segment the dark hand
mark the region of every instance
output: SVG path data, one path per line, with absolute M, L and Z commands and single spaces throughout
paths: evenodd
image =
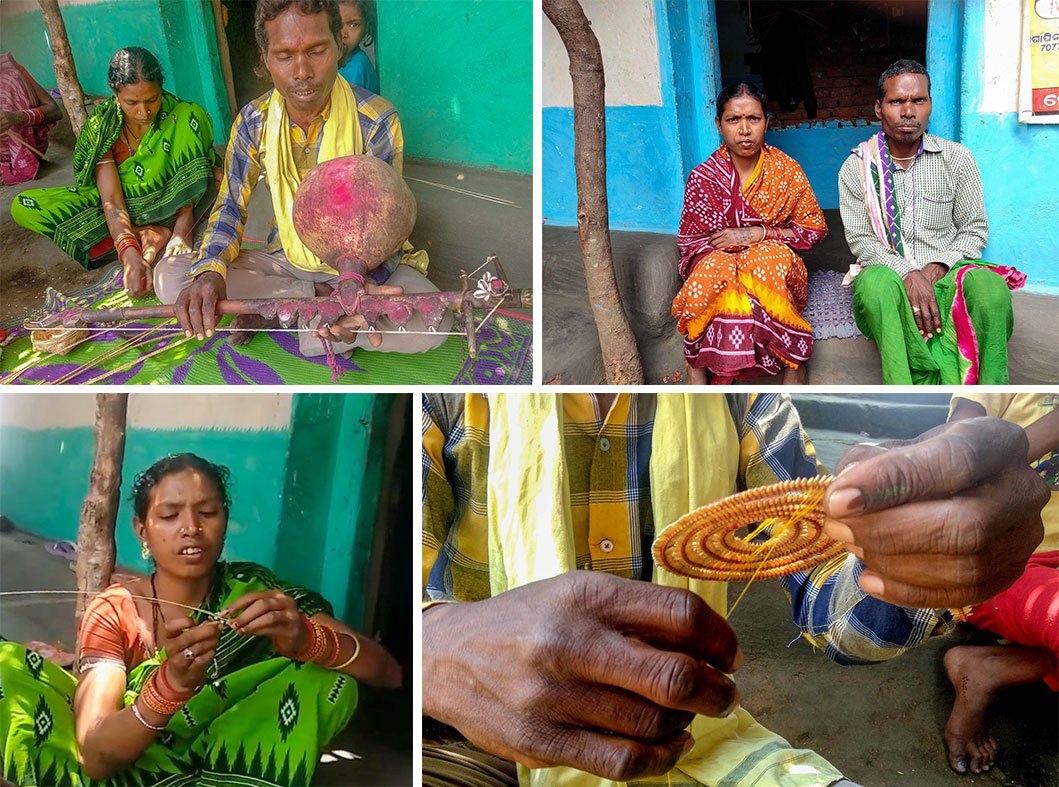
M 123 279 L 125 288 L 130 297 L 134 299 L 141 299 L 153 291 L 153 273 L 142 257 L 134 248 L 126 251 L 122 261 L 123 269 Z
M 166 675 L 173 688 L 183 692 L 197 691 L 204 684 L 207 670 L 216 653 L 221 627 L 218 622 L 210 620 L 197 624 L 190 618 L 184 617 L 167 621 L 164 626 L 167 638 L 166 651 L 168 665 Z M 188 658 L 189 650 L 192 658 Z
M 933 283 L 925 271 L 913 271 L 904 277 L 904 283 L 914 318 L 921 335 L 925 338 L 930 338 L 941 332 L 941 320 L 940 313 L 933 287 Z
M 735 708 L 739 695 L 734 683 L 723 673 L 736 670 L 742 661 L 733 630 L 694 593 L 586 571 L 575 571 L 474 603 L 439 605 L 423 613 L 424 713 L 460 730 L 471 741 L 493 753 L 532 767 L 566 765 L 617 781 L 668 772 L 694 743 L 685 729 L 696 713 L 723 718 Z
M 200 340 L 212 336 L 216 323 L 216 303 L 226 297 L 226 286 L 224 278 L 214 271 L 207 271 L 195 277 L 192 283 L 181 292 L 175 303 L 175 314 L 187 337 L 195 336 Z
M 229 626 L 240 634 L 267 637 L 274 640 L 284 652 L 295 653 L 303 649 L 307 642 L 308 634 L 295 600 L 278 590 L 248 592 L 219 613 L 229 620 Z
M 319 338 L 348 344 L 352 344 L 356 339 L 358 332 L 370 328 L 367 321 L 361 314 L 341 316 L 332 326 L 319 326 L 314 332 Z M 365 295 L 396 296 L 403 295 L 404 291 L 402 287 L 394 285 L 379 285 L 369 280 L 364 283 Z M 375 347 L 381 346 L 384 338 L 377 333 L 370 333 L 369 342 Z
M 856 446 L 844 455 L 839 465 L 840 475 L 830 487 L 823 503 L 830 518 L 824 527 L 829 536 L 842 542 L 868 565 L 859 582 L 865 591 L 885 601 L 912 607 L 955 608 L 983 602 L 1010 586 L 1020 575 L 1028 558 L 1044 536 L 1040 513 L 1049 498 L 1047 486 L 1026 462 L 1027 440 L 1021 427 L 995 418 L 971 418 L 937 428 L 910 444 L 885 447 Z
M 729 228 L 713 232 L 707 238 L 711 246 L 718 249 L 722 249 L 734 247 L 744 247 L 763 239 L 761 226 Z
M 5 111 L 0 111 L 0 133 L 5 133 L 10 129 L 14 128 L 20 125 L 19 121 L 21 118 L 20 113 Z
M 949 268 L 942 263 L 936 262 L 932 262 L 925 266 L 922 271 L 926 276 L 930 284 L 933 285 L 937 283 L 949 272 Z

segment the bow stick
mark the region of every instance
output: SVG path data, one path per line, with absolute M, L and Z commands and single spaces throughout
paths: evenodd
M 461 291 L 416 293 L 401 295 L 369 295 L 363 288 L 365 266 L 341 260 L 338 285 L 330 296 L 301 299 L 268 299 L 220 300 L 215 307 L 215 315 L 258 315 L 267 319 L 277 319 L 284 328 L 319 317 L 321 326 L 330 326 L 343 316 L 362 315 L 369 324 L 369 331 L 388 334 L 393 331 L 379 331 L 373 326 L 385 315 L 399 326 L 398 334 L 415 314 L 420 314 L 429 333 L 436 333 L 447 310 L 462 313 L 469 356 L 476 358 L 476 327 L 473 317 L 473 308 L 491 308 L 489 316 L 502 305 L 526 309 L 532 305 L 532 290 L 513 290 L 507 285 L 502 267 L 495 256 L 490 256 L 472 275 L 490 263 L 495 264 L 499 277 L 486 272 L 478 281 L 474 291 L 469 286 L 470 276 L 461 270 Z M 175 305 L 96 309 L 72 307 L 47 316 L 27 327 L 45 330 L 56 328 L 82 328 L 89 324 L 175 317 Z

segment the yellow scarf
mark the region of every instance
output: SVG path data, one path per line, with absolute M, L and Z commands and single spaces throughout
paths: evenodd
M 492 595 L 576 569 L 576 552 L 570 524 L 569 486 L 563 449 L 563 408 L 561 394 L 519 394 L 490 394 L 488 525 L 488 558 Z M 657 399 L 650 463 L 652 513 L 658 529 L 691 510 L 735 491 L 739 462 L 739 439 L 723 395 L 661 394 Z M 670 774 L 636 780 L 638 785 L 730 784 L 734 787 L 816 787 L 841 779 L 841 774 L 815 752 L 791 748 L 787 742 L 758 724 L 749 713 L 740 708 L 725 719 L 696 716 L 690 727 L 696 745 Z M 519 765 L 520 784 L 535 787 L 619 787 L 619 783 L 608 781 L 565 767 L 531 770 Z M 724 615 L 726 608 L 726 584 L 681 578 L 655 568 L 654 582 L 668 586 L 688 588 Z
M 324 271 L 337 274 L 336 270 L 323 262 L 304 245 L 294 227 L 292 210 L 294 198 L 301 181 L 292 153 L 289 118 L 283 97 L 278 90 L 274 90 L 270 99 L 265 128 L 265 149 L 264 164 L 280 238 L 286 258 L 298 268 L 311 272 Z M 347 81 L 339 74 L 332 89 L 330 115 L 323 126 L 317 164 L 344 156 L 364 154 L 364 147 L 358 116 L 356 99 Z

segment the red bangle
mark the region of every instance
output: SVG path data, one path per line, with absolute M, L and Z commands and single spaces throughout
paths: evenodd
M 35 125 L 43 123 L 45 119 L 43 111 L 39 109 L 28 109 L 24 110 L 20 110 L 24 117 L 25 121 L 24 125 Z

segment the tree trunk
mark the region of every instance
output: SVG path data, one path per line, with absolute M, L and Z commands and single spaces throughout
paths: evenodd
M 558 32 L 568 53 L 573 90 L 575 165 L 578 201 L 578 227 L 588 293 L 600 341 L 606 378 L 609 384 L 640 384 L 644 382 L 636 341 L 626 318 L 615 279 L 609 233 L 609 218 L 606 184 L 605 80 L 599 43 L 578 0 L 543 0 L 543 11 Z
M 128 394 L 97 394 L 94 432 L 95 450 L 87 495 L 82 506 L 79 524 L 76 569 L 77 586 L 79 591 L 76 609 L 76 618 L 78 629 L 88 599 L 108 585 L 116 563 L 115 527 L 120 491 L 125 441 Z
M 55 74 L 64 105 L 76 138 L 87 118 L 84 95 L 77 77 L 76 69 L 64 23 L 57 0 L 38 0 L 52 49 Z

